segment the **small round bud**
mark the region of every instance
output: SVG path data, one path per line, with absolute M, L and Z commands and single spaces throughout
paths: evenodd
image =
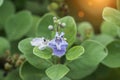
M 49 30 L 53 30 L 53 26 L 51 25 L 49 25 L 48 28 Z
M 59 7 L 59 6 L 56 2 L 52 2 L 52 3 L 48 5 L 48 10 L 50 11 L 54 11 L 58 9 Z
M 57 17 L 53 17 L 53 20 L 57 20 Z
M 67 25 L 65 23 L 61 23 L 60 26 L 61 27 L 63 28 Z
M 61 25 L 62 24 L 59 20 L 58 24 Z
M 55 23 L 57 23 L 58 19 L 57 21 L 57 17 L 53 17 L 54 24 Z
M 68 38 L 64 38 L 65 42 L 67 39 Z
M 10 56 L 11 55 L 10 50 L 6 50 L 5 52 L 5 56 Z
M 61 26 L 65 27 L 66 25 L 66 23 L 62 23 Z
M 15 67 L 19 67 L 23 62 L 22 60 L 17 60 L 15 66 Z
M 4 63 L 6 64 L 4 66 L 5 70 L 10 70 L 12 67 L 12 65 L 8 63 Z
M 19 59 L 23 61 L 25 60 L 25 56 L 24 55 L 20 55 Z
M 57 20 L 58 23 L 61 23 L 60 20 Z
M 16 60 L 20 57 L 19 56 L 18 54 L 14 54 L 12 58 L 15 60 Z

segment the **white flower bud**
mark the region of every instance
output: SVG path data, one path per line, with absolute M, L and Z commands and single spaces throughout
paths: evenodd
M 62 24 L 59 20 L 58 24 L 61 25 Z
M 53 20 L 57 20 L 57 17 L 53 17 Z
M 59 23 L 61 23 L 61 21 L 59 20 L 56 21 Z
M 66 23 L 61 23 L 61 26 L 64 27 L 66 26 Z
M 64 38 L 65 42 L 67 39 L 68 38 Z
M 53 26 L 51 25 L 49 25 L 48 28 L 49 30 L 53 30 Z

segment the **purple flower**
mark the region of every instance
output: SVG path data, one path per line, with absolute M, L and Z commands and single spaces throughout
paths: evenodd
M 64 33 L 62 31 L 60 35 L 57 31 L 55 37 L 55 38 L 48 43 L 48 45 L 51 49 L 52 47 L 53 53 L 53 55 L 55 55 L 59 57 L 63 56 L 65 54 L 67 46 L 68 46 L 68 43 L 65 41 L 63 35 L 64 37 Z

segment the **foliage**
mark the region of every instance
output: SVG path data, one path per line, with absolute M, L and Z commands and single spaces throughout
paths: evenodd
M 117 0 L 117 4 L 117 9 L 107 7 L 104 8 L 102 15 L 104 21 L 101 23 L 100 32 L 99 34 L 96 34 L 94 30 L 92 25 L 88 22 L 76 22 L 74 18 L 70 16 L 66 16 L 66 12 L 62 11 L 61 10 L 60 12 L 61 8 L 65 8 L 65 11 L 66 11 L 66 7 L 60 6 L 65 2 L 61 0 L 51 1 L 53 0 L 23 0 L 0 0 L 0 70 L 0 80 L 100 80 L 112 80 L 108 78 L 111 76 L 110 73 L 112 74 L 117 73 L 115 74 L 120 75 L 120 69 L 119 71 L 120 63 L 120 27 L 120 11 L 118 9 L 120 9 L 120 1 L 118 0 Z M 64 37 L 59 35 L 62 40 L 68 44 L 67 48 L 65 48 L 65 54 L 61 56 L 60 57 L 53 54 L 53 52 L 54 48 L 47 47 L 43 50 L 40 49 L 39 46 L 32 46 L 31 41 L 35 38 L 40 38 L 44 37 L 45 39 L 43 40 L 52 40 L 57 39 L 55 33 L 57 33 L 58 32 L 65 32 Z M 102 79 L 97 76 L 95 79 L 94 75 L 99 75 L 100 74 L 104 74 Z M 50 30 L 48 29 L 49 25 L 53 25 L 55 27 L 54 28 Z M 55 16 L 58 18 L 57 20 L 53 19 Z M 120 78 L 119 77 L 115 80 L 119 80 Z M 20 4 L 23 3 L 22 5 Z M 103 71 L 105 70 L 106 72 Z M 111 72 L 113 71 L 114 73 Z

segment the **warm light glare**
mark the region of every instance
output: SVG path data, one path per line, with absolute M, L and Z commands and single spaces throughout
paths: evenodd
M 84 14 L 85 15 L 83 11 L 79 11 L 78 16 L 82 18 L 83 16 L 84 18 Z
M 106 0 L 92 0 L 99 3 L 106 2 Z
M 109 4 L 110 0 L 89 0 L 88 3 L 89 6 L 105 6 Z
M 93 2 L 89 1 L 88 4 L 90 6 L 94 5 L 93 4 Z
M 80 18 L 84 18 L 88 16 L 88 15 L 92 15 L 98 17 L 99 14 L 99 16 L 102 15 L 102 10 L 103 12 L 104 7 L 110 6 L 112 1 L 110 0 L 79 0 L 79 3 L 80 7 L 79 5 L 80 8 L 78 12 L 79 19 Z M 86 5 L 86 3 L 87 3 L 87 4 Z

